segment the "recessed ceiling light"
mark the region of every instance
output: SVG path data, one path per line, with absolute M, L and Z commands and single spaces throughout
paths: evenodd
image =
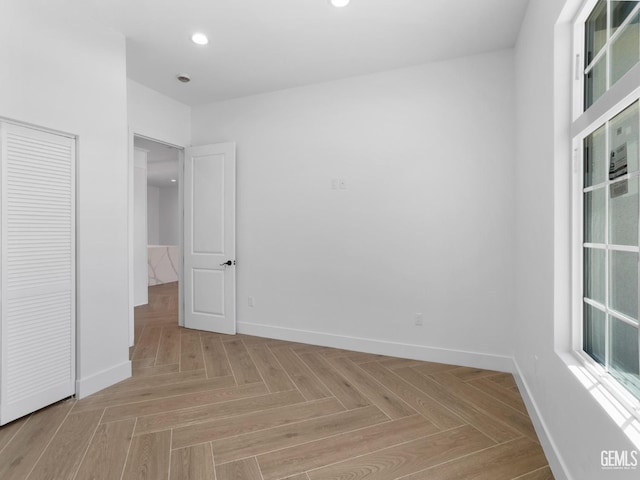
M 177 182 L 177 180 L 172 178 L 172 179 L 169 180 L 173 183 Z
M 176 77 L 179 81 L 183 83 L 187 83 L 191 81 L 191 79 L 189 75 L 187 74 L 178 74 Z
M 207 36 L 201 33 L 194 33 L 191 38 L 194 43 L 198 45 L 207 45 L 209 41 L 208 40 Z
M 350 0 L 330 0 L 331 5 L 335 7 L 340 8 L 347 6 L 349 4 Z

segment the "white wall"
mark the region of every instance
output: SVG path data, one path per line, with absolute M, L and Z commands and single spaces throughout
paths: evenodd
M 147 230 L 148 234 L 147 243 L 149 245 L 161 245 L 163 244 L 160 239 L 160 194 L 161 188 L 155 186 L 147 185 Z
M 180 236 L 179 199 L 179 191 L 178 186 L 157 187 L 149 185 L 147 190 L 148 208 L 148 245 L 178 245 Z
M 602 470 L 600 464 L 601 450 L 633 450 L 633 445 L 572 373 L 562 359 L 568 350 L 570 320 L 569 303 L 569 271 L 571 262 L 569 249 L 570 209 L 569 195 L 571 165 L 568 127 L 569 115 L 568 83 L 571 77 L 572 56 L 569 48 L 567 25 L 555 27 L 556 21 L 565 2 L 554 0 L 531 0 L 516 49 L 517 115 L 517 260 L 517 298 L 514 332 L 515 357 L 520 373 L 559 458 L 547 452 L 557 478 L 573 478 L 577 480 L 638 478 L 638 470 Z M 554 27 L 558 40 L 554 46 Z
M 77 264 L 78 382 L 80 395 L 85 395 L 129 376 L 127 316 L 127 133 L 125 41 L 122 35 L 76 17 L 73 11 L 63 11 L 44 2 L 27 2 L 20 0 L 4 0 L 0 21 L 0 116 L 78 135 L 78 182 L 77 205 L 78 260 Z
M 513 317 L 514 205 L 514 86 L 512 50 L 222 102 L 193 108 L 193 145 L 237 141 L 238 181 L 237 203 L 238 317 L 240 331 L 441 360 L 506 369 L 512 364 L 503 357 L 511 355 L 509 325 Z M 347 190 L 332 190 L 332 179 L 345 179 Z M 424 313 L 424 327 L 414 327 L 414 313 Z M 255 296 L 255 308 L 247 307 L 247 296 Z
M 127 78 L 128 110 L 128 116 L 129 126 L 135 134 L 183 147 L 189 145 L 191 134 L 191 111 L 190 107 Z
M 177 185 L 159 188 L 159 240 L 161 245 L 179 245 L 181 232 L 180 227 L 179 204 L 179 189 Z

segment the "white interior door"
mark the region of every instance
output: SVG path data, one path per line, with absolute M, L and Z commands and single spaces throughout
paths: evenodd
M 195 329 L 230 334 L 236 334 L 235 273 L 235 193 L 236 188 L 235 161 L 235 143 L 225 143 L 187 148 L 185 156 L 184 184 L 184 287 L 185 327 Z
M 0 122 L 1 203 L 0 268 L 1 340 L 0 425 L 74 394 L 75 384 L 75 139 L 34 129 Z

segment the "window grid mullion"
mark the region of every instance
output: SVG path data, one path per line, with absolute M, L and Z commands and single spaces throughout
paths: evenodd
M 639 253 L 639 248 L 634 246 L 618 245 L 613 244 L 609 244 L 608 247 L 610 251 L 623 252 L 635 253 Z
M 639 324 L 638 321 L 629 317 L 622 313 L 612 309 L 608 308 L 607 307 L 606 311 L 609 315 L 635 328 L 639 328 Z
M 587 297 L 583 297 L 583 302 L 595 308 L 605 314 L 610 315 L 623 322 L 635 328 L 640 328 L 640 322 L 627 316 L 624 314 L 615 310 L 608 308 L 601 303 L 595 300 L 591 299 Z
M 611 316 L 609 313 L 610 307 L 610 276 L 609 261 L 610 257 L 609 238 L 609 186 L 608 183 L 605 187 L 605 237 L 605 307 L 607 312 L 605 316 L 605 371 L 610 372 L 610 357 L 611 359 L 610 344 Z M 605 123 L 605 157 L 604 155 L 606 181 L 609 181 L 608 171 L 610 150 L 610 120 Z M 607 29 L 610 25 L 610 21 L 607 21 Z M 608 0 L 608 9 L 610 6 L 610 0 Z M 607 55 L 607 61 L 609 61 L 609 55 Z M 607 83 L 608 81 L 608 72 L 607 74 Z
M 613 184 L 621 182 L 627 180 L 631 180 L 635 178 L 640 176 L 640 169 L 637 171 L 625 174 L 625 175 L 618 177 L 613 180 L 609 180 L 607 176 L 605 181 L 595 185 L 591 185 L 583 188 L 583 192 L 586 193 L 605 187 L 608 187 Z M 608 168 L 608 162 L 607 165 Z
M 604 48 L 606 52 L 605 65 L 606 70 L 605 73 L 605 91 L 608 91 L 610 87 L 610 78 L 611 56 L 611 35 L 612 15 L 612 11 L 611 0 L 607 0 L 607 4 L 606 8 L 607 12 L 606 33 L 606 43 Z

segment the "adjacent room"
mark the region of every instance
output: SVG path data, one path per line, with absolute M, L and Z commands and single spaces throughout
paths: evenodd
M 180 258 L 180 239 L 182 235 L 179 169 L 181 152 L 179 148 L 135 135 L 134 140 L 134 270 L 134 306 L 146 305 L 148 301 L 148 287 L 173 283 L 177 284 L 179 280 Z
M 7 479 L 383 479 L 636 479 L 640 473 L 640 243 L 640 1 L 632 0 L 168 0 L 2 0 L 0 10 L 0 478 Z

